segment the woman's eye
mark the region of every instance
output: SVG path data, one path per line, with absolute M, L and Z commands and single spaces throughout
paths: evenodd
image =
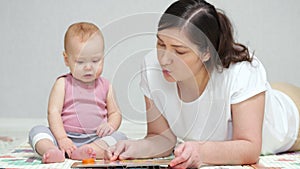
M 84 62 L 82 61 L 76 61 L 76 63 L 81 64 Z
M 162 43 L 157 43 L 158 46 L 162 47 L 166 46 Z
M 93 60 L 93 63 L 97 63 L 101 60 Z
M 185 51 L 176 51 L 177 54 L 182 55 L 186 53 Z

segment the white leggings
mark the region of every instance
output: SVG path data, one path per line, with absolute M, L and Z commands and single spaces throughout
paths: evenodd
M 289 96 L 294 102 L 297 108 L 298 108 L 298 112 L 300 113 L 300 87 L 295 86 L 287 83 L 273 83 L 275 84 L 271 84 L 272 88 L 273 88 L 282 92 Z M 296 140 L 294 144 L 289 150 L 292 151 L 299 151 L 300 149 L 300 129 Z M 299 126 L 300 128 L 300 123 Z
M 91 143 L 99 139 L 104 141 L 109 145 L 107 146 L 111 146 L 117 143 L 117 141 L 122 140 L 126 140 L 127 138 L 125 134 L 121 132 L 117 131 L 110 135 L 111 136 L 100 137 L 94 133 L 93 134 L 89 134 L 73 133 L 67 132 L 67 135 L 73 142 L 77 147 L 81 147 L 83 145 Z M 49 127 L 43 126 L 44 125 L 39 125 L 32 128 L 29 133 L 29 143 L 34 150 L 35 152 L 35 146 L 38 141 L 42 139 L 47 139 L 51 140 L 54 144 L 54 145 L 58 146 L 58 144 Z

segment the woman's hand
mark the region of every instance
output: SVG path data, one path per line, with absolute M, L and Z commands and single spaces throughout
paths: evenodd
M 200 167 L 202 163 L 199 150 L 200 148 L 200 143 L 198 142 L 184 142 L 177 147 L 175 148 L 174 153 L 175 158 L 170 162 L 170 166 L 173 168 L 198 168 Z
M 100 137 L 102 137 L 107 136 L 112 134 L 115 130 L 109 123 L 104 123 L 100 125 L 97 129 L 96 134 Z
M 76 148 L 77 148 L 74 144 L 70 138 L 66 137 L 65 138 L 59 139 L 58 142 L 59 148 L 63 151 L 67 153 L 70 158 L 72 153 Z
M 122 160 L 127 159 L 139 158 L 139 155 L 137 154 L 139 147 L 137 142 L 132 140 L 121 140 L 123 141 L 119 141 L 116 145 L 110 147 L 105 151 L 104 155 L 104 159 L 112 161 L 114 161 L 118 159 Z

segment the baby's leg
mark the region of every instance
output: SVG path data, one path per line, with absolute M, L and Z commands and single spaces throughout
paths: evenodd
M 88 158 L 96 158 L 96 151 L 95 151 L 93 146 L 90 145 L 92 144 L 87 144 L 85 145 L 84 145 L 80 147 L 73 151 L 71 155 L 71 159 L 78 160 L 82 160 Z
M 63 151 L 62 151 L 55 145 L 54 144 L 52 140 L 45 138 L 40 140 L 35 144 L 35 148 L 36 152 L 42 156 L 42 162 L 45 163 L 52 163 L 61 162 L 65 161 L 65 155 Z
M 104 152 L 108 147 L 113 145 L 117 143 L 117 141 L 127 139 L 126 135 L 122 133 L 117 131 L 118 132 L 115 132 L 111 135 L 100 138 L 89 144 L 84 145 L 78 148 L 74 151 L 72 153 L 71 158 L 75 160 L 81 160 L 85 158 L 92 158 L 103 159 L 104 157 Z
M 59 149 L 53 135 L 52 134 L 49 128 L 44 126 L 34 126 L 29 133 L 29 142 L 32 147 L 38 154 L 42 156 L 42 162 L 45 163 L 63 162 L 65 159 L 64 152 L 60 150 Z
M 97 140 L 96 140 L 92 143 L 89 145 L 95 150 L 96 154 L 96 158 L 99 159 L 103 159 L 104 157 L 104 151 L 109 147 L 107 143 L 104 141 L 100 139 L 99 139 Z
M 127 139 L 126 135 L 121 132 L 116 131 L 111 135 L 110 136 L 106 136 L 102 138 L 95 140 L 93 143 L 89 144 L 95 151 L 96 153 L 96 158 L 99 159 L 103 159 L 104 157 L 104 152 L 108 147 L 116 144 L 118 142 L 116 141 L 125 140 Z

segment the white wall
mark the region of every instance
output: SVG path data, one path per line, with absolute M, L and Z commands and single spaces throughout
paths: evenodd
M 55 0 L 49 1 L 29 0 L 25 1 L 17 0 L 0 0 L 0 15 L 1 19 L 0 34 L 0 117 L 46 117 L 47 103 L 50 90 L 57 76 L 68 72 L 61 55 L 63 48 L 63 37 L 67 28 L 71 23 L 79 21 L 90 21 L 96 23 L 103 31 L 106 42 L 106 57 L 103 77 L 107 77 L 114 85 L 120 106 L 126 117 L 139 122 L 144 116 L 144 108 L 143 97 L 138 87 L 139 78 L 135 76 L 139 68 L 142 57 L 145 53 L 155 47 L 155 39 L 156 27 L 159 16 L 173 0 L 91 0 L 87 1 L 77 0 Z M 297 41 L 300 37 L 300 11 L 296 8 L 300 5 L 300 1 L 294 0 L 279 1 L 259 0 L 246 1 L 234 0 L 228 1 L 210 0 L 217 7 L 223 9 L 232 20 L 237 32 L 237 39 L 254 49 L 256 54 L 265 65 L 270 81 L 286 81 L 300 86 L 300 75 L 296 72 L 300 62 L 300 53 Z
M 253 0 L 249 1 L 231 0 L 229 4 L 228 1 L 212 0 L 209 2 L 211 2 L 225 11 L 231 19 L 236 31 L 236 36 L 239 41 L 251 47 L 251 49 L 255 50 L 255 54 L 261 59 L 267 70 L 268 77 L 270 82 L 275 82 L 282 81 L 291 83 L 300 86 L 300 76 L 297 69 L 300 65 L 300 45 L 299 41 L 300 37 L 300 12 L 299 8 L 300 2 L 299 0 L 288 0 L 284 1 L 278 0 Z

